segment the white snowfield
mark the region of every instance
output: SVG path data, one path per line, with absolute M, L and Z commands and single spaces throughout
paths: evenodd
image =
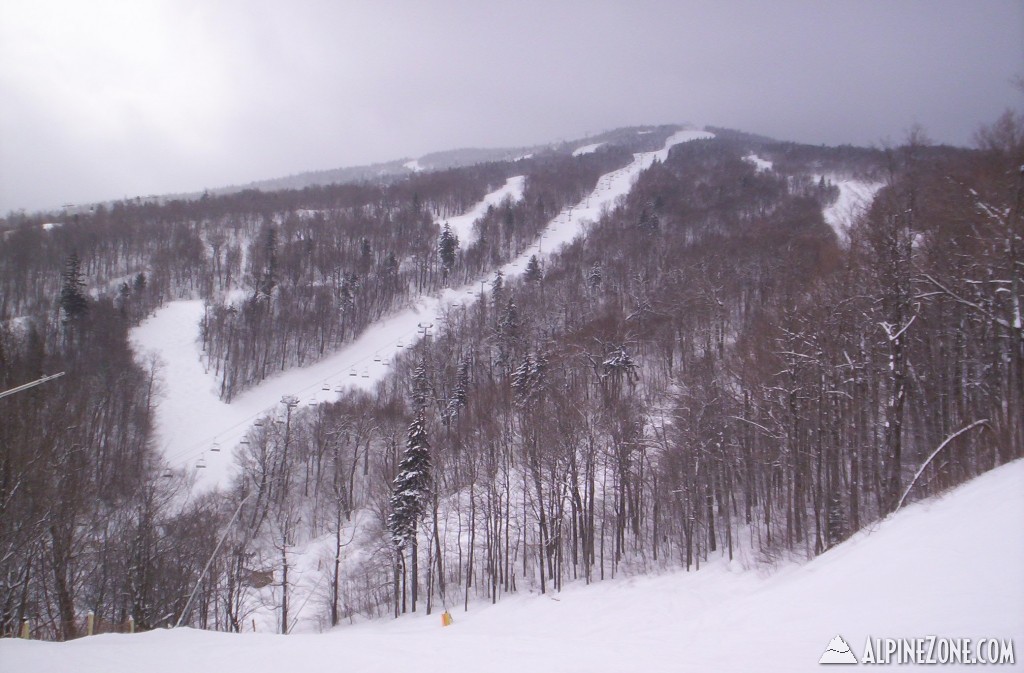
M 881 182 L 872 182 L 863 180 L 825 175 L 825 177 L 839 188 L 839 196 L 835 202 L 824 209 L 823 214 L 825 220 L 834 230 L 840 241 L 845 244 L 849 240 L 848 231 L 853 221 L 870 206 L 877 192 L 885 185 Z
M 751 153 L 743 157 L 744 160 L 752 164 L 758 172 L 763 172 L 772 170 L 773 166 L 773 162 L 762 158 L 755 154 Z
M 486 214 L 488 207 L 497 207 L 507 199 L 517 202 L 522 199 L 525 186 L 525 176 L 515 176 L 508 179 L 502 187 L 495 191 L 490 193 L 481 201 L 465 213 L 454 217 L 439 220 L 438 224 L 443 227 L 447 223 L 451 230 L 459 239 L 460 248 L 466 248 L 477 239 L 473 227 L 476 221 Z
M 575 157 L 581 156 L 587 154 L 592 153 L 605 144 L 604 142 L 597 142 L 599 143 L 590 144 L 580 147 L 576 149 L 572 152 L 572 156 Z
M 417 298 L 410 307 L 400 310 L 367 328 L 357 340 L 314 364 L 281 372 L 237 396 L 229 405 L 219 399 L 217 379 L 200 364 L 199 321 L 204 311 L 201 301 L 175 301 L 164 305 L 132 332 L 131 341 L 140 360 L 145 361 L 153 353 L 162 363 L 162 394 L 156 412 L 156 438 L 170 467 L 194 472 L 198 491 L 227 485 L 235 472 L 234 449 L 255 421 L 265 414 L 283 412 L 282 396 L 295 394 L 304 405 L 337 400 L 340 390 L 356 389 L 372 390 L 386 375 L 394 356 L 423 336 L 420 325 L 432 325 L 431 334 L 437 334 L 446 313 L 477 300 L 483 283 L 489 287 L 492 273 L 472 284 Z M 522 274 L 531 255 L 541 258 L 573 240 L 630 190 L 638 175 L 656 160 L 664 161 L 673 145 L 691 140 L 711 138 L 714 134 L 696 130 L 681 130 L 669 138 L 662 150 L 636 154 L 630 165 L 602 176 L 594 190 L 577 205 L 565 209 L 549 223 L 538 241 L 500 269 L 507 279 Z M 465 215 L 485 212 L 488 205 L 501 203 L 506 197 L 521 198 L 524 178 L 514 176 Z M 471 228 L 474 219 L 459 223 Z
M 442 629 L 438 613 L 341 626 L 329 633 L 299 635 L 229 634 L 180 629 L 129 635 L 103 635 L 62 643 L 0 639 L 0 663 L 8 671 L 99 673 L 189 673 L 331 671 L 447 673 L 600 672 L 756 671 L 760 673 L 820 671 L 818 663 L 838 634 L 860 661 L 868 638 L 1012 638 L 1017 669 L 1024 649 L 1024 463 L 1019 460 L 990 472 L 940 498 L 910 505 L 894 516 L 806 564 L 790 564 L 770 576 L 718 559 L 696 572 L 609 580 L 587 587 L 577 582 L 556 595 L 527 594 L 502 599 L 498 604 L 472 603 L 468 612 L 453 608 L 454 625 Z M 967 666 L 949 665 L 941 670 L 968 670 Z

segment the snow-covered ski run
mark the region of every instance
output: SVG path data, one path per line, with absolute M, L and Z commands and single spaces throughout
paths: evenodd
M 386 376 L 395 355 L 421 338 L 420 324 L 439 324 L 444 313 L 455 305 L 475 302 L 483 283 L 490 283 L 492 272 L 473 283 L 416 298 L 411 305 L 388 316 L 367 328 L 356 340 L 312 365 L 286 370 L 241 393 L 229 404 L 219 399 L 215 377 L 202 365 L 199 341 L 199 324 L 204 308 L 200 300 L 173 301 L 164 305 L 132 332 L 132 344 L 142 362 L 153 356 L 162 364 L 160 400 L 156 412 L 156 437 L 170 467 L 194 472 L 197 492 L 228 484 L 235 468 L 232 451 L 257 419 L 275 409 L 284 395 L 296 395 L 303 405 L 336 400 L 341 391 L 356 388 L 370 390 Z M 631 164 L 602 176 L 590 194 L 552 219 L 536 242 L 500 269 L 507 279 L 522 275 L 530 256 L 545 257 L 583 233 L 588 225 L 629 192 L 638 175 L 656 161 L 664 161 L 674 144 L 714 137 L 709 131 L 681 130 L 669 137 L 661 150 L 635 154 Z M 472 231 L 472 223 L 486 211 L 487 206 L 500 203 L 505 197 L 522 198 L 523 177 L 513 177 L 462 216 L 447 219 L 461 238 Z M 204 469 L 194 468 L 201 459 Z

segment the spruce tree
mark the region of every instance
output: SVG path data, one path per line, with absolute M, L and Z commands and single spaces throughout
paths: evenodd
M 441 261 L 443 274 L 445 279 L 454 267 L 459 243 L 458 237 L 452 232 L 448 223 L 445 223 L 438 244 L 438 253 Z
M 88 301 L 84 292 L 85 284 L 80 267 L 80 260 L 77 253 L 73 252 L 66 260 L 62 274 L 62 283 L 60 299 L 60 305 L 63 315 L 63 322 L 67 324 L 80 318 L 88 308 Z
M 256 294 L 256 299 L 269 301 L 273 291 L 277 284 L 278 266 L 277 254 L 278 242 L 277 230 L 272 226 L 267 229 L 264 247 L 265 269 L 262 277 L 259 282 Z
M 542 279 L 543 275 L 539 261 L 536 255 L 532 255 L 529 260 L 524 274 L 524 278 L 527 283 L 539 283 Z
M 391 510 L 388 521 L 388 526 L 392 542 L 398 550 L 404 549 L 415 535 L 418 522 L 425 512 L 425 506 L 430 493 L 430 476 L 431 470 L 430 449 L 426 434 L 424 417 L 421 409 L 409 427 L 404 455 L 393 483 L 393 492 L 390 500 Z

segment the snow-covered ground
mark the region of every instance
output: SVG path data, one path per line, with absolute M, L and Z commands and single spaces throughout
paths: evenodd
M 845 243 L 848 239 L 848 231 L 851 224 L 858 215 L 870 206 L 876 194 L 882 187 L 883 183 L 856 179 L 835 177 L 836 176 L 824 176 L 839 188 L 839 196 L 833 204 L 824 209 L 823 213 L 825 221 L 834 229 L 840 241 Z
M 867 638 L 1014 638 L 1016 667 L 1020 667 L 1024 640 L 1024 460 L 994 470 L 940 498 L 908 506 L 889 519 L 806 564 L 789 564 L 770 575 L 719 559 L 700 570 L 599 582 L 587 588 L 578 582 L 556 595 L 526 594 L 505 598 L 495 605 L 471 604 L 469 613 L 453 608 L 455 624 L 442 629 L 438 613 L 362 623 L 318 635 L 225 634 L 182 629 L 131 635 L 104 635 L 63 643 L 0 639 L 0 661 L 8 671 L 99 673 L 195 673 L 233 671 L 265 673 L 320 670 L 519 673 L 523 671 L 598 672 L 755 671 L 766 673 L 820 670 L 817 662 L 838 634 L 862 660 Z M 962 670 L 965 666 L 943 666 L 941 670 Z
M 282 372 L 237 396 L 229 405 L 219 400 L 216 377 L 201 365 L 198 331 L 203 309 L 201 301 L 175 301 L 164 305 L 132 332 L 131 342 L 143 361 L 152 353 L 163 363 L 163 394 L 156 412 L 156 437 L 171 468 L 193 470 L 199 490 L 227 484 L 234 471 L 233 450 L 257 418 L 280 408 L 283 395 L 297 395 L 303 405 L 337 400 L 339 389 L 372 389 L 387 373 L 390 362 L 401 349 L 412 344 L 421 336 L 420 325 L 434 325 L 438 330 L 445 312 L 477 300 L 482 282 L 489 283 L 491 274 L 467 286 L 446 289 L 436 295 L 419 297 L 410 307 L 395 313 L 369 327 L 357 340 L 314 364 Z M 595 189 L 577 205 L 565 209 L 548 224 L 538 241 L 500 270 L 508 279 L 522 274 L 532 254 L 542 258 L 577 237 L 608 208 L 629 192 L 638 175 L 655 161 L 664 161 L 671 147 L 682 142 L 713 137 L 709 132 L 685 129 L 668 138 L 662 150 L 635 154 L 630 165 L 601 176 Z M 514 196 L 523 187 L 517 178 L 512 178 L 473 209 L 483 212 L 489 202 L 499 203 L 507 196 Z
M 474 223 L 485 214 L 489 207 L 496 207 L 509 197 L 514 203 L 522 199 L 525 185 L 525 176 L 515 176 L 508 179 L 502 187 L 488 195 L 471 209 L 465 213 L 454 217 L 438 220 L 438 224 L 442 226 L 447 223 L 454 234 L 458 237 L 461 248 L 468 248 L 475 240 L 475 234 L 473 230 Z
M 751 153 L 742 158 L 752 164 L 756 168 L 758 172 L 762 172 L 772 170 L 774 164 L 770 161 L 762 158 L 755 154 Z
M 600 142 L 598 143 L 590 144 L 583 146 L 576 149 L 572 152 L 572 156 L 576 157 L 591 153 L 595 151 L 600 147 L 606 143 Z

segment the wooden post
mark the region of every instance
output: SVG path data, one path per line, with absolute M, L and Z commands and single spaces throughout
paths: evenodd
M 30 627 L 28 617 L 22 619 L 20 634 L 21 639 L 30 639 Z
M 128 630 L 130 634 L 134 634 L 135 632 L 135 624 L 133 616 L 129 616 L 128 619 Z
M 86 636 L 92 636 L 94 632 L 94 625 L 95 617 L 94 613 L 91 609 L 87 614 L 86 627 Z

